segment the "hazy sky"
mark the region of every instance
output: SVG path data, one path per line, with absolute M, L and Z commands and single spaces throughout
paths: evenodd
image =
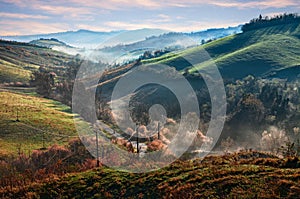
M 29 34 L 58 32 L 71 30 L 86 29 L 98 31 L 106 31 L 126 29 L 153 28 L 167 29 L 174 31 L 183 31 L 188 32 L 202 30 L 209 28 L 233 26 L 247 22 L 260 14 L 273 16 L 278 13 L 291 12 L 299 12 L 300 8 L 300 0 L 204 0 L 117 0 L 61 0 L 57 1 L 51 0 L 45 0 L 41 1 L 35 0 L 0 0 L 0 35 L 10 35 Z

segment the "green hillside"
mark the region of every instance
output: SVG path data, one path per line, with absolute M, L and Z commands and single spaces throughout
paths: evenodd
M 297 198 L 300 190 L 299 182 L 300 176 L 299 164 L 298 159 L 280 159 L 274 156 L 267 154 L 255 152 L 244 152 L 235 154 L 216 157 L 212 156 L 201 160 L 197 159 L 192 161 L 179 161 L 161 170 L 149 173 L 135 174 L 120 172 L 104 167 L 76 174 L 70 174 L 63 177 L 31 185 L 24 188 L 17 188 L 9 192 L 0 189 L 0 196 L 7 198 Z
M 232 78 L 236 79 L 244 77 L 250 74 L 256 76 L 264 76 L 273 75 L 287 69 L 293 69 L 299 70 L 300 64 L 300 23 L 289 23 L 262 28 L 231 36 L 205 44 L 205 46 L 197 47 L 180 52 L 167 54 L 161 57 L 154 59 L 145 61 L 144 63 L 160 63 L 173 66 L 178 70 L 182 71 L 189 67 L 189 71 L 192 75 L 194 73 L 199 69 L 205 67 L 208 63 L 200 63 L 197 65 L 192 67 L 183 57 L 196 55 L 203 47 L 214 60 L 224 78 Z
M 17 154 L 18 149 L 27 154 L 30 150 L 42 148 L 43 146 L 47 147 L 56 144 L 65 144 L 73 137 L 77 137 L 77 132 L 74 125 L 73 114 L 70 113 L 70 108 L 58 102 L 51 100 L 27 95 L 19 93 L 15 93 L 6 91 L 0 91 L 0 154 Z M 19 118 L 19 122 L 15 121 Z
M 58 73 L 58 74 L 64 70 L 64 66 L 67 62 L 71 61 L 73 57 L 69 55 L 43 47 L 40 47 L 33 45 L 25 43 L 13 42 L 0 40 L 0 83 L 9 82 L 18 82 L 28 83 L 32 72 L 42 66 Z

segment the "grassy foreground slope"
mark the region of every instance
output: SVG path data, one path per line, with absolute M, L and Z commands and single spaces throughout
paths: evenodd
M 254 152 L 246 153 L 241 153 L 217 157 L 207 157 L 202 160 L 197 160 L 182 162 L 179 161 L 161 170 L 149 173 L 137 174 L 118 172 L 108 168 L 104 167 L 76 174 L 70 174 L 64 177 L 55 179 L 42 183 L 34 184 L 24 188 L 11 190 L 0 190 L 0 194 L 8 198 L 298 198 L 300 191 L 300 172 L 298 159 L 287 159 L 283 160 L 273 156 L 262 153 Z
M 160 63 L 173 66 L 178 70 L 184 70 L 189 67 L 189 73 L 195 73 L 199 69 L 205 67 L 208 63 L 201 63 L 193 66 L 184 59 L 185 56 L 195 55 L 204 48 L 215 62 L 224 78 L 232 78 L 236 79 L 244 77 L 250 74 L 256 76 L 264 76 L 275 75 L 285 70 L 295 68 L 300 69 L 300 23 L 291 23 L 289 24 L 282 24 L 274 26 L 262 28 L 245 32 L 208 43 L 203 46 L 190 49 L 180 52 L 167 54 L 161 57 L 154 59 L 145 61 L 145 63 Z
M 74 123 L 73 116 L 70 112 L 70 108 L 58 102 L 51 100 L 18 93 L 3 91 L 0 94 L 0 154 L 17 154 L 19 149 L 26 154 L 32 150 L 42 148 L 43 146 L 43 139 L 45 143 L 45 147 L 55 144 L 62 144 L 67 143 L 71 136 L 76 136 L 77 134 Z M 17 122 L 17 117 L 18 115 L 19 122 Z
M 64 64 L 71 60 L 72 60 L 72 56 L 56 51 L 46 48 L 28 44 L 24 43 L 13 42 L 0 40 L 0 83 L 8 82 L 18 82 L 28 83 L 33 70 L 37 69 L 41 66 L 48 68 L 55 72 L 59 72 L 64 70 Z

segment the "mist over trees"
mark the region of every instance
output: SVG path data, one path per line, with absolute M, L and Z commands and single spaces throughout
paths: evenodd
M 225 127 L 220 140 L 230 137 L 234 142 L 243 143 L 246 141 L 252 142 L 256 142 L 264 136 L 261 134 L 272 126 L 285 131 L 287 136 L 293 138 L 293 129 L 299 127 L 298 123 L 300 116 L 299 112 L 300 96 L 298 76 L 291 79 L 290 76 L 295 76 L 294 72 L 289 72 L 287 79 L 268 77 L 258 77 L 250 76 L 234 81 L 229 81 L 225 82 L 225 86 L 227 97 L 227 115 Z M 71 105 L 73 87 L 77 72 L 82 62 L 79 58 L 65 64 L 66 69 L 62 75 L 56 76 L 51 71 L 41 68 L 36 72 L 34 80 L 38 93 L 46 97 L 52 98 L 62 102 L 67 105 Z M 180 108 L 176 102 L 175 98 L 167 90 L 158 86 L 148 85 L 139 90 L 135 93 L 131 99 L 132 116 L 136 123 L 147 125 L 149 122 L 148 110 L 154 104 L 160 104 L 166 108 L 167 116 L 176 119 L 180 119 Z M 109 105 L 110 95 L 119 77 L 125 74 L 133 68 L 139 65 L 144 60 L 160 56 L 168 52 L 163 50 L 152 51 L 148 51 L 143 54 L 138 61 L 125 65 L 119 66 L 114 66 L 103 73 L 98 82 L 96 93 L 96 107 L 98 119 L 104 120 L 108 123 L 114 123 L 114 119 Z M 187 73 L 183 73 L 193 87 L 198 98 L 200 111 L 200 117 L 203 127 L 201 131 L 205 132 L 206 128 L 211 116 L 211 106 L 209 92 L 199 76 L 192 76 Z M 296 14 L 283 14 L 272 18 L 260 16 L 256 19 L 252 20 L 243 26 L 243 31 L 247 31 L 275 25 L 300 22 L 300 17 Z M 98 65 L 90 63 L 93 69 Z M 94 72 L 88 71 L 87 74 L 93 74 Z M 81 116 L 86 119 L 89 114 L 87 112 L 87 116 Z M 161 99 L 157 96 L 163 96 Z

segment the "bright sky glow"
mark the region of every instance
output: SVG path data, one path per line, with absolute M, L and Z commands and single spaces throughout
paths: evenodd
M 186 32 L 204 30 L 203 29 L 233 26 L 247 22 L 260 14 L 271 16 L 280 13 L 298 13 L 300 9 L 300 0 L 211 0 L 207 1 L 195 0 L 99 0 L 89 0 L 85 1 L 79 0 L 62 0 L 58 1 L 46 0 L 41 1 L 35 0 L 0 0 L 0 35 L 23 35 L 44 33 L 59 32 L 71 30 L 85 29 L 97 31 L 130 30 L 144 28 L 153 28 L 166 29 L 174 31 L 182 31 Z

